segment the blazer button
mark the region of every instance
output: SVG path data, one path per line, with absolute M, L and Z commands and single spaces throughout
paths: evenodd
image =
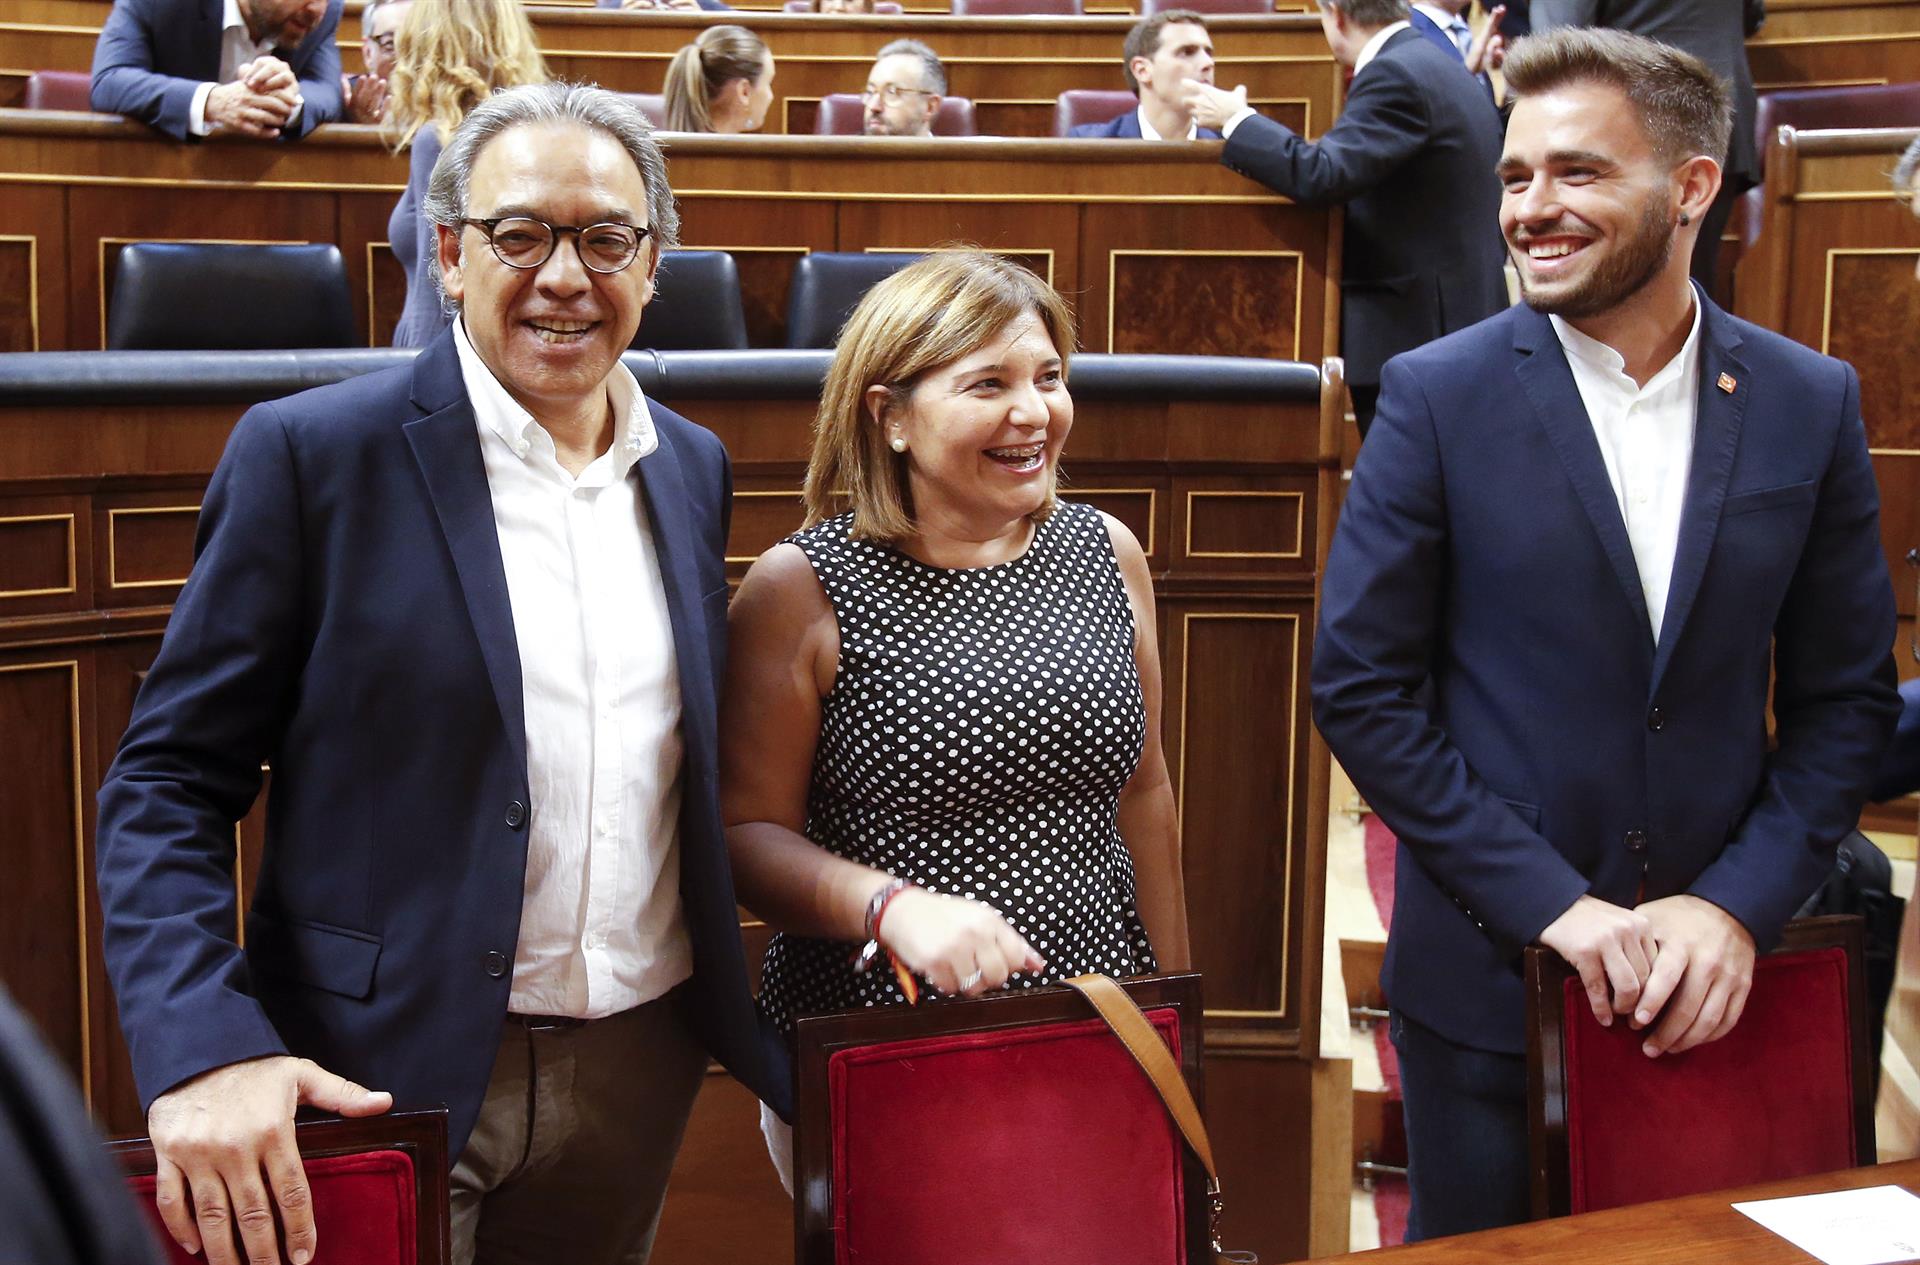
M 517 799 L 509 803 L 505 812 L 505 823 L 514 830 L 520 829 L 526 820 L 527 812 L 525 804 Z
M 1624 836 L 1624 846 L 1629 853 L 1640 854 L 1647 852 L 1648 842 L 1645 832 L 1638 830 L 1631 830 Z
M 1661 709 L 1656 706 L 1649 711 L 1647 722 L 1648 727 L 1651 731 L 1658 732 L 1662 730 L 1664 721 Z
M 489 950 L 485 956 L 485 969 L 488 976 L 497 979 L 505 975 L 507 968 L 507 959 L 505 954 L 497 950 Z

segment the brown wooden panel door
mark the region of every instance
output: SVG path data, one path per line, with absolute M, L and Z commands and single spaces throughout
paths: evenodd
M 67 348 L 67 311 L 68 203 L 67 190 L 57 185 L 0 182 L 0 351 L 62 350 Z
M 178 486 L 123 492 L 106 491 L 92 497 L 93 579 L 97 607 L 109 608 L 165 605 L 173 601 L 192 567 L 194 537 L 206 480 L 195 477 L 178 481 Z
M 926 250 L 959 245 L 978 246 L 1017 260 L 1065 294 L 1075 294 L 1081 287 L 1076 249 L 1081 211 L 1071 203 L 1037 203 L 1017 202 L 981 203 L 947 201 L 935 194 L 924 201 L 849 202 L 841 208 L 838 249 L 844 251 Z
M 1284 479 L 1285 486 L 1248 487 L 1245 477 L 1225 476 L 1195 477 L 1175 480 L 1175 565 L 1183 569 L 1227 573 L 1312 572 L 1314 564 L 1316 478 L 1304 474 Z
M 364 346 L 390 347 L 393 333 L 405 304 L 406 282 L 404 270 L 388 244 L 388 221 L 398 195 L 345 193 L 340 196 L 340 223 L 339 236 L 354 302 L 355 318 Z M 421 278 L 424 284 L 432 286 L 432 278 Z M 422 224 L 423 231 L 431 232 L 431 225 Z
M 81 610 L 92 604 L 93 588 L 90 566 L 91 530 L 84 497 L 69 495 L 28 495 L 0 495 L 0 618 Z

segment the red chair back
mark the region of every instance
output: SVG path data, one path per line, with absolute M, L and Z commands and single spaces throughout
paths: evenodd
M 1130 90 L 1111 90 L 1073 89 L 1062 92 L 1057 96 L 1052 135 L 1061 138 L 1068 137 L 1074 126 L 1105 123 L 1139 106 L 1138 99 Z
M 1537 1186 L 1536 1214 L 1580 1213 L 1870 1164 L 1874 1155 L 1858 919 L 1809 919 L 1784 948 L 1757 961 L 1752 989 L 1740 1022 L 1728 1036 L 1685 1053 L 1649 1059 L 1640 1050 L 1646 1034 L 1622 1022 L 1605 1029 L 1594 1019 L 1579 980 L 1562 967 L 1539 985 L 1559 1003 L 1557 1059 L 1544 1039 L 1533 1089 L 1561 1099 L 1563 1145 L 1545 1154 L 1536 1128 L 1536 1177 L 1559 1171 L 1564 1178 L 1564 1206 Z
M 814 134 L 843 136 L 864 134 L 865 106 L 858 94 L 834 93 L 821 99 L 815 122 Z M 957 137 L 977 135 L 974 104 L 968 97 L 944 96 L 932 122 L 932 132 L 934 136 Z
M 1889 84 L 1773 91 L 1758 93 L 1756 117 L 1756 142 L 1763 166 L 1767 158 L 1773 135 L 1779 126 L 1791 126 L 1798 130 L 1846 128 L 1882 128 L 1920 126 L 1920 81 Z M 1760 235 L 1764 210 L 1764 184 L 1746 193 L 1742 200 L 1738 229 L 1743 251 L 1752 247 Z
M 1032 15 L 1055 16 L 1080 16 L 1083 12 L 1082 0 L 952 0 L 951 11 L 956 16 L 1017 16 Z
M 665 130 L 667 114 L 663 93 L 620 93 L 620 95 L 638 108 L 656 130 Z
M 28 75 L 23 104 L 26 109 L 90 112 L 90 75 L 84 72 L 70 71 L 40 70 Z
M 444 1110 L 361 1119 L 304 1123 L 295 1128 L 308 1179 L 319 1245 L 310 1265 L 445 1265 L 449 1257 L 448 1172 Z M 154 1204 L 155 1166 L 152 1149 L 144 1138 L 109 1145 L 128 1173 L 128 1184 L 151 1221 L 170 1265 L 202 1265 L 205 1258 L 187 1254 L 166 1234 Z
M 873 1260 L 895 1265 L 974 1265 L 986 1261 L 1105 1265 L 1119 1261 L 1192 1262 L 1205 1261 L 1204 1180 L 1189 1186 L 1189 1156 L 1160 1096 L 1108 1027 L 1075 995 L 1046 990 L 895 1015 L 872 1012 L 800 1021 L 801 1098 L 798 1146 L 802 1265 L 850 1265 Z M 1160 1005 L 1138 991 L 1180 982 L 1136 981 L 1127 986 L 1160 1036 L 1189 1070 L 1198 1063 L 1197 988 L 1190 999 L 1163 992 Z M 873 1023 L 896 1030 L 875 1040 L 821 1041 L 808 1024 L 838 1026 L 841 1035 Z M 903 1035 L 924 1020 L 951 1030 Z
M 1143 16 L 1151 16 L 1165 9 L 1184 9 L 1210 15 L 1235 14 L 1270 14 L 1274 12 L 1273 0 L 1144 0 L 1141 11 Z

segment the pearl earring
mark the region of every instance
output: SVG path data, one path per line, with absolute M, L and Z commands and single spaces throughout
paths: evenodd
M 905 440 L 898 436 L 891 438 L 890 445 L 893 451 L 897 453 L 902 453 L 906 452 L 908 446 Z

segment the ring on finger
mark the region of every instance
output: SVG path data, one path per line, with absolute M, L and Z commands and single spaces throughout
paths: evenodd
M 958 987 L 960 991 L 966 991 L 979 985 L 985 973 L 980 969 L 976 969 L 958 980 Z

